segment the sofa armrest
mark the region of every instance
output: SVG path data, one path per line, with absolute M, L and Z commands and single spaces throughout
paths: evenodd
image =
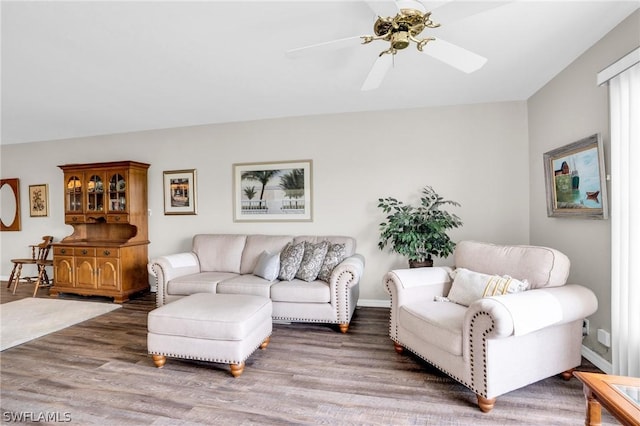
M 517 293 L 480 299 L 471 304 L 465 315 L 464 326 L 464 335 L 471 335 L 472 329 L 483 330 L 488 338 L 497 338 L 524 335 L 547 327 L 571 322 L 582 319 L 594 313 L 597 309 L 597 300 L 593 292 L 585 287 L 577 285 L 566 285 L 561 287 L 538 289 Z M 488 316 L 486 327 L 473 327 L 480 322 L 483 315 Z
M 383 284 L 390 296 L 391 301 L 390 318 L 390 339 L 397 341 L 396 327 L 398 323 L 398 316 L 400 307 L 409 302 L 433 301 L 435 296 L 443 296 L 447 295 L 451 286 L 451 281 L 450 274 L 451 268 L 447 267 L 427 267 L 423 268 L 400 269 L 387 272 L 383 278 Z
M 329 282 L 332 304 L 336 307 L 337 313 L 337 318 L 339 323 L 348 323 L 352 313 L 356 306 L 359 293 L 359 288 L 358 286 L 364 270 L 365 260 L 361 254 L 354 254 L 344 260 L 333 269 Z
M 417 298 L 432 301 L 435 296 L 445 296 L 448 292 L 451 286 L 450 267 L 426 267 L 424 268 L 417 268 L 393 270 L 385 274 L 383 279 L 383 283 L 392 300 L 392 304 L 396 303 L 399 307 L 408 300 L 415 301 Z
M 363 256 L 359 254 L 355 254 L 346 258 L 334 268 L 331 274 L 330 283 L 332 287 L 342 280 L 349 287 L 358 284 L 363 273 L 365 260 Z M 347 274 L 346 281 L 339 276 Z
M 158 257 L 151 260 L 150 265 L 153 272 L 156 278 L 157 287 L 156 302 L 157 307 L 164 305 L 167 292 L 167 285 L 170 280 L 178 277 L 201 272 L 198 258 L 193 252 L 186 252 Z

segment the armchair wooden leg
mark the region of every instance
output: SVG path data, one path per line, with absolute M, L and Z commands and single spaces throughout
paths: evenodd
M 270 341 L 270 336 L 268 336 L 261 344 L 259 347 L 260 349 L 265 350 L 268 345 Z
M 404 347 L 398 343 L 396 342 L 394 342 L 394 347 L 395 351 L 399 354 L 402 354 L 404 351 Z
M 342 323 L 340 324 L 339 325 L 340 331 L 343 333 L 347 333 L 349 327 L 349 323 Z
M 568 381 L 573 377 L 573 373 L 575 369 L 571 369 L 561 373 L 562 378 L 566 381 Z
M 477 395 L 478 405 L 480 409 L 483 413 L 487 413 L 491 411 L 494 407 L 495 406 L 496 398 L 493 398 L 489 399 L 485 398 L 480 395 Z

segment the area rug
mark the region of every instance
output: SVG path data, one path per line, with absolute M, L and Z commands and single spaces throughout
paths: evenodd
M 0 334 L 0 351 L 7 349 L 70 326 L 112 311 L 122 307 L 117 304 L 68 300 L 35 298 L 26 298 L 21 300 L 0 304 L 1 329 Z

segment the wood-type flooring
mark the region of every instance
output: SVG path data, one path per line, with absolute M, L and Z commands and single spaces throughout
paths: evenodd
M 172 359 L 161 369 L 156 368 L 146 350 L 146 314 L 154 308 L 154 295 L 148 292 L 125 303 L 123 308 L 7 350 L 0 354 L 0 405 L 3 423 L 24 424 L 28 423 L 90 425 L 249 425 L 258 424 L 409 425 L 583 425 L 585 406 L 581 383 L 575 378 L 567 382 L 558 377 L 553 377 L 499 397 L 493 411 L 487 414 L 480 413 L 473 393 L 415 356 L 396 354 L 388 335 L 389 309 L 363 307 L 357 309 L 347 335 L 340 333 L 335 326 L 316 324 L 293 324 L 275 323 L 270 343 L 266 350 L 257 350 L 247 361 L 244 373 L 239 378 L 232 378 L 228 365 Z M 22 284 L 14 297 L 4 283 L 0 293 L 0 304 L 30 296 L 33 287 Z M 108 299 L 61 295 L 66 298 L 110 303 Z M 603 411 L 603 425 L 617 424 L 609 414 Z M 584 360 L 581 370 L 598 371 L 593 365 Z M 40 289 L 37 297 L 48 297 L 46 289 Z

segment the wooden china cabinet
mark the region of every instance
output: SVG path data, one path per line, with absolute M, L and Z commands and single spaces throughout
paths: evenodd
M 56 297 L 59 293 L 70 293 L 113 297 L 117 304 L 127 300 L 130 295 L 148 289 L 148 243 L 147 171 L 149 164 L 131 161 L 83 164 L 72 164 L 58 166 L 64 171 L 64 191 L 65 223 L 73 226 L 74 232 L 53 246 L 54 283 L 49 294 Z

